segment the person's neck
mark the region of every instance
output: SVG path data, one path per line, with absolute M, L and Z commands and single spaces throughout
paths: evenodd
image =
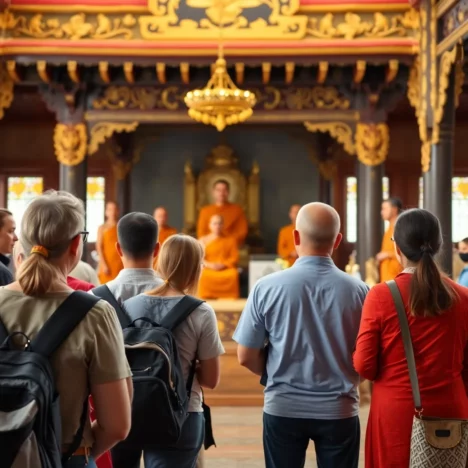
M 228 204 L 228 202 L 226 201 L 216 201 L 215 204 L 217 206 L 224 206 Z
M 122 263 L 124 267 L 124 269 L 152 269 L 153 263 L 153 257 L 142 260 L 137 260 L 131 259 L 124 257 L 122 257 Z
M 395 224 L 397 219 L 398 219 L 398 215 L 396 216 L 395 216 L 389 219 L 389 221 L 390 225 L 394 225 Z
M 307 250 L 305 251 L 298 251 L 298 256 L 299 258 L 304 257 L 324 257 L 331 258 L 332 256 L 332 252 L 328 251 L 314 250 Z

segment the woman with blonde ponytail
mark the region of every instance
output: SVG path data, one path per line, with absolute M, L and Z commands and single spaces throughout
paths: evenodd
M 218 331 L 216 316 L 211 306 L 203 302 L 183 323 L 174 330 L 174 337 L 177 345 L 184 378 L 188 379 L 192 362 L 197 359 L 197 368 L 191 391 L 188 409 L 189 415 L 184 424 L 180 438 L 176 445 L 162 449 L 144 450 L 145 467 L 172 468 L 195 468 L 204 437 L 204 422 L 201 387 L 214 389 L 219 382 L 220 372 L 219 356 L 224 353 Z M 204 253 L 202 245 L 194 238 L 181 234 L 175 234 L 167 239 L 162 246 L 158 256 L 157 269 L 164 283 L 152 291 L 139 295 L 124 302 L 124 307 L 131 320 L 146 317 L 158 323 L 165 317 L 184 296 L 196 293 L 203 263 Z M 112 451 L 113 468 L 140 468 L 141 451 L 126 450 L 117 448 Z
M 96 468 L 95 459 L 118 442 L 126 437 L 130 427 L 131 375 L 124 351 L 122 334 L 114 309 L 104 301 L 98 301 L 50 358 L 57 390 L 59 391 L 62 428 L 62 451 L 66 452 L 79 428 L 83 405 L 91 391 L 98 419 L 92 425 L 87 417 L 80 446 L 66 464 L 66 468 Z M 21 332 L 30 339 L 34 338 L 48 319 L 68 297 L 74 291 L 67 285 L 67 277 L 79 261 L 87 234 L 84 230 L 84 207 L 82 202 L 69 193 L 52 191 L 39 196 L 30 203 L 22 219 L 20 240 L 22 249 L 19 269 L 16 282 L 0 289 L 0 318 L 8 333 Z M 13 340 L 17 346 L 24 346 L 19 335 Z

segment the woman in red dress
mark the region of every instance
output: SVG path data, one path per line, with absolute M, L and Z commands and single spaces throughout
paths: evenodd
M 406 308 L 413 344 L 424 415 L 430 417 L 455 418 L 468 418 L 468 399 L 467 395 L 468 377 L 468 289 L 458 285 L 441 274 L 434 259 L 443 244 L 439 220 L 428 211 L 416 209 L 404 212 L 398 219 L 395 227 L 394 238 L 396 254 L 405 271 L 395 278 Z M 387 284 L 379 284 L 372 289 L 366 299 L 354 357 L 355 370 L 364 378 L 374 382 L 366 439 L 365 456 L 365 468 L 404 468 L 409 466 L 411 430 L 413 417 L 415 413 L 407 363 L 396 309 Z

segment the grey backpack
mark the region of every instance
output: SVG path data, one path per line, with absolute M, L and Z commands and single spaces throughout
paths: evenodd
M 47 321 L 32 341 L 21 330 L 8 332 L 0 319 L 0 434 L 1 460 L 0 464 L 2 468 L 59 468 L 64 467 L 73 454 L 80 446 L 88 412 L 88 398 L 84 401 L 79 430 L 66 453 L 62 453 L 61 426 L 59 399 L 49 358 L 61 345 L 100 299 L 89 294 L 79 291 L 73 293 L 67 298 Z M 19 336 L 24 337 L 24 347 L 20 349 L 14 346 L 12 338 Z

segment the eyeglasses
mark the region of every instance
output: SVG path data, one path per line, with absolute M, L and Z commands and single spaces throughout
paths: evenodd
M 82 235 L 83 239 L 83 243 L 87 243 L 89 232 L 87 231 L 83 231 L 78 233 L 80 235 Z

